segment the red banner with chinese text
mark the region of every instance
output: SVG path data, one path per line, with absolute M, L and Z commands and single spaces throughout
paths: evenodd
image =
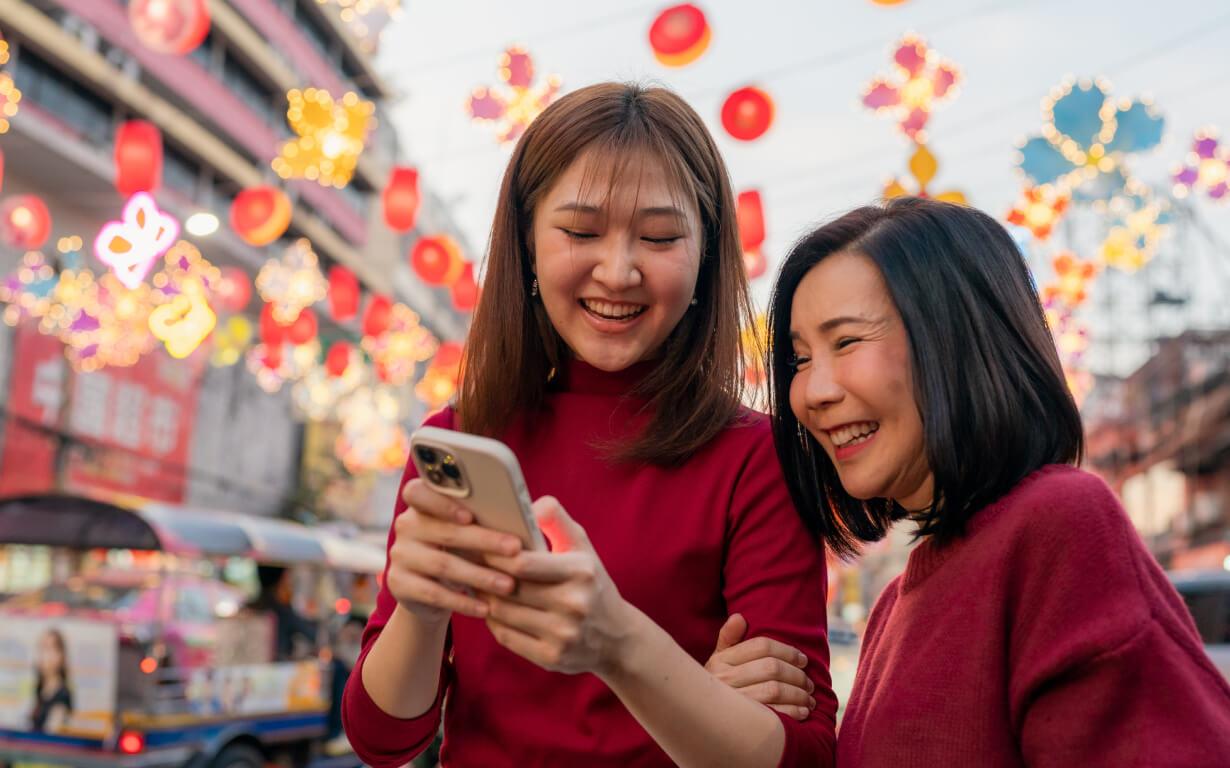
M 61 343 L 55 338 L 40 334 L 33 323 L 23 323 L 15 329 L 12 347 L 13 353 L 0 458 L 0 496 L 51 491 L 55 486 L 55 460 L 57 445 L 55 434 L 59 429 L 65 393 L 65 380 L 68 370 Z

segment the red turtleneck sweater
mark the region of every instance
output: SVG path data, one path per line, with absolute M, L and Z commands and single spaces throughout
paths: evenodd
M 503 438 L 519 459 L 532 498 L 553 494 L 586 531 L 622 595 L 660 625 L 701 664 L 712 654 L 719 629 L 731 613 L 742 612 L 749 624 L 748 636 L 770 636 L 799 648 L 810 657 L 806 670 L 816 687 L 817 708 L 805 723 L 782 716 L 787 740 L 782 766 L 832 765 L 836 700 L 831 690 L 825 616 L 825 563 L 822 548 L 807 534 L 789 499 L 774 452 L 768 420 L 749 412 L 681 466 L 667 469 L 641 464 L 616 464 L 606 460 L 594 445 L 630 434 L 633 405 L 624 396 L 646 371 L 643 365 L 612 375 L 575 362 L 564 374 L 562 390 L 548 396 L 545 410 L 520 420 Z M 365 632 L 363 657 L 349 679 L 343 707 L 346 731 L 359 756 L 375 768 L 401 766 L 430 743 L 443 716 L 445 738 L 441 758 L 445 766 L 585 766 L 589 768 L 673 765 L 670 760 L 607 687 L 593 674 L 567 675 L 546 671 L 499 646 L 482 621 L 454 615 L 442 684 L 444 702 L 414 720 L 393 718 L 379 709 L 362 686 L 361 664 L 396 604 L 386 588 Z M 448 410 L 427 420 L 432 426 L 452 427 L 452 412 Z M 407 464 L 406 480 L 414 475 L 413 464 Z
M 1066 466 L 1049 466 L 1027 477 L 1005 497 L 974 515 L 964 537 L 941 548 L 925 539 L 910 555 L 906 571 L 884 590 L 869 619 L 855 683 L 839 733 L 838 765 L 853 768 L 897 768 L 944 766 L 1063 768 L 1211 768 L 1230 765 L 1230 688 L 1206 656 L 1190 615 L 1108 488 L 1094 476 Z

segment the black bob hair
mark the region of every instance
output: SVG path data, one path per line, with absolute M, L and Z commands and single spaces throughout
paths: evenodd
M 792 368 L 791 312 L 799 284 L 812 267 L 836 252 L 854 252 L 870 258 L 880 271 L 909 336 L 915 400 L 923 423 L 926 457 L 935 482 L 931 508 L 911 515 L 919 524 L 918 535 L 945 541 L 961 535 L 969 518 L 1044 464 L 1077 464 L 1083 455 L 1083 429 L 1025 260 L 1006 230 L 991 217 L 972 208 L 919 198 L 900 198 L 882 204 L 855 209 L 805 236 L 795 245 L 783 265 L 771 298 L 769 371 L 775 445 L 793 501 L 810 530 L 843 558 L 857 554 L 862 543 L 879 540 L 906 511 L 890 499 L 859 500 L 846 493 L 827 454 L 798 423 L 789 406 Z

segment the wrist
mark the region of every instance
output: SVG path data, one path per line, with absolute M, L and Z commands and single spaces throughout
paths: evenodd
M 652 647 L 654 631 L 658 629 L 654 623 L 645 614 L 630 603 L 623 601 L 621 604 L 620 617 L 616 624 L 619 630 L 612 638 L 599 668 L 593 673 L 609 685 L 621 679 L 626 679 L 636 675 L 640 666 L 640 660 L 644 659 Z

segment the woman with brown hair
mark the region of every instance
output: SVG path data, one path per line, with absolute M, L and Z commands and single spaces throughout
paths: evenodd
M 343 708 L 347 731 L 360 757 L 377 768 L 402 765 L 430 743 L 444 714 L 444 765 L 714 766 L 829 765 L 833 758 L 835 701 L 828 672 L 823 545 L 806 531 L 787 494 L 765 417 L 742 408 L 740 326 L 751 318 L 728 172 L 702 121 L 678 96 L 659 88 L 602 83 L 573 92 L 544 111 L 519 141 L 503 180 L 489 247 L 486 281 L 468 341 L 458 402 L 427 423 L 501 439 L 517 454 L 552 552 L 522 552 L 517 539 L 474 524 L 472 513 L 417 481 L 411 464 L 390 536 L 388 571 Z

